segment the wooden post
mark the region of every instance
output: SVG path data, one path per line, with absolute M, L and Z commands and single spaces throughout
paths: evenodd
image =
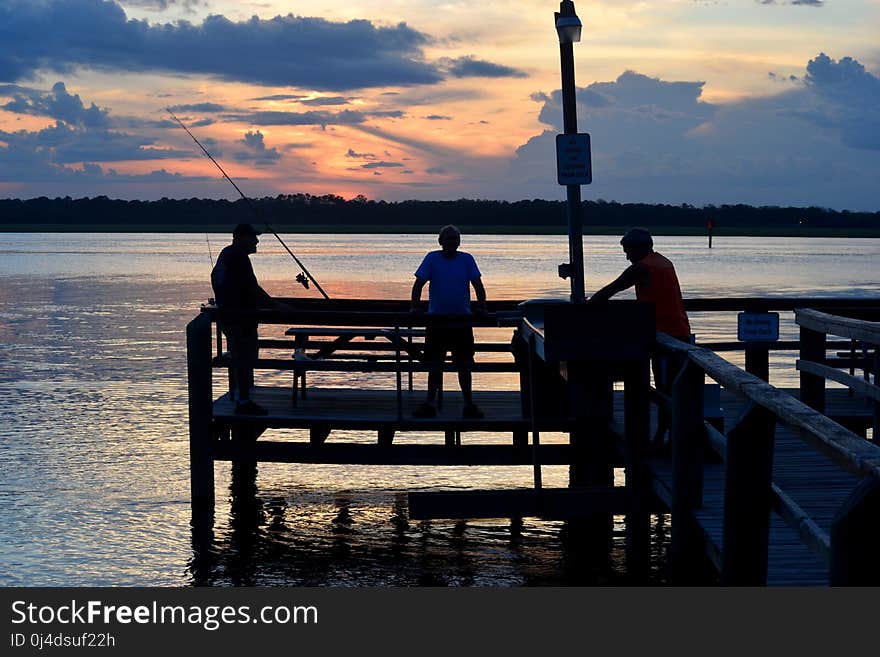
M 880 521 L 880 480 L 876 477 L 866 477 L 859 484 L 837 513 L 832 523 L 830 536 L 831 542 L 831 552 L 829 582 L 832 586 L 856 585 L 861 586 L 880 586 Z
M 767 566 L 770 517 L 772 502 L 772 471 L 774 438 L 776 419 L 772 412 L 751 401 L 737 424 L 727 435 L 727 456 L 725 464 L 725 486 L 721 581 L 722 585 L 766 586 Z
M 611 451 L 611 440 L 609 423 L 613 416 L 613 380 L 601 362 L 568 362 L 566 366 L 569 391 L 570 414 L 575 418 L 575 426 L 570 432 L 570 441 L 572 452 L 569 481 L 569 488 L 591 487 L 610 488 L 614 486 L 614 472 Z M 595 512 L 582 519 L 568 520 L 567 527 L 569 534 L 584 553 L 587 560 L 598 565 L 610 563 L 613 540 L 613 515 L 607 512 Z
M 310 435 L 310 444 L 314 446 L 320 446 L 325 442 L 332 430 L 330 424 L 321 423 L 317 424 L 313 424 L 309 429 Z
M 702 534 L 693 517 L 693 510 L 702 507 L 703 485 L 703 451 L 705 439 L 705 427 L 703 421 L 703 393 L 705 374 L 701 368 L 688 359 L 672 384 L 671 411 L 672 473 L 673 477 L 672 496 L 672 533 L 670 549 L 670 567 L 672 579 L 677 583 L 695 583 L 703 561 Z
M 213 403 L 212 382 L 212 341 L 210 317 L 206 314 L 201 314 L 187 325 L 187 356 L 191 487 L 191 500 L 194 512 L 198 509 L 214 509 L 214 484 L 212 442 Z
M 880 445 L 880 435 L 877 434 L 880 429 L 880 401 L 875 401 L 873 406 L 872 421 L 872 439 L 875 445 Z M 875 345 L 874 349 L 873 374 L 873 385 L 879 385 L 878 372 L 880 372 L 880 345 Z M 867 358 L 867 353 L 865 357 Z
M 746 371 L 765 381 L 769 381 L 769 348 L 766 342 L 756 342 L 754 343 L 746 343 L 745 348 L 745 367 Z
M 531 428 L 533 439 L 533 479 L 535 494 L 539 496 L 542 488 L 542 476 L 540 460 L 540 437 L 537 420 L 536 387 L 536 381 L 535 370 L 537 358 L 536 349 L 536 337 L 531 335 L 528 345 L 528 377 L 529 403 Z M 540 509 L 540 496 L 537 503 Z
M 801 370 L 800 377 L 800 401 L 820 412 L 825 413 L 825 378 Z M 800 326 L 800 359 L 812 361 L 824 365 L 826 357 L 826 334 Z
M 400 340 L 401 342 L 400 327 L 396 325 L 395 330 L 395 343 L 396 347 L 395 351 L 396 373 L 396 397 L 398 420 L 402 422 L 403 416 L 402 378 Z
M 626 485 L 629 498 L 630 510 L 626 516 L 626 553 L 628 574 L 638 580 L 645 581 L 650 571 L 650 501 L 652 494 L 649 471 L 645 462 L 650 442 L 650 362 L 647 357 L 631 364 L 627 371 L 624 383 L 624 399 L 625 463 Z

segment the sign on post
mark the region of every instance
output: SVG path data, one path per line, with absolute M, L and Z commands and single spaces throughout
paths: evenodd
M 778 341 L 779 337 L 779 314 L 775 312 L 762 312 L 758 313 L 740 312 L 738 315 L 738 340 L 744 342 L 765 342 Z
M 579 133 L 575 134 L 560 134 L 556 136 L 557 168 L 557 177 L 559 185 L 583 185 L 592 183 L 590 135 L 586 133 Z

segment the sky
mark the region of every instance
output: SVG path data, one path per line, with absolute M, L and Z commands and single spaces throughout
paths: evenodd
M 367 0 L 230 2 L 225 0 L 0 0 L 0 197 L 237 198 L 235 190 L 170 115 L 180 118 L 248 196 L 306 193 L 388 200 L 565 199 L 565 189 L 556 182 L 555 135 L 562 131 L 559 45 L 552 17 L 560 3 L 542 0 Z M 593 183 L 582 190 L 583 198 L 624 202 L 811 206 L 880 212 L 880 0 L 578 0 L 574 4 L 583 24 L 582 41 L 574 45 L 578 128 L 592 136 Z

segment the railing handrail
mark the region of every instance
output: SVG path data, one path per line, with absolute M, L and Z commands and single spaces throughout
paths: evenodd
M 735 366 L 714 353 L 700 347 L 682 342 L 658 331 L 656 343 L 666 349 L 684 354 L 709 376 L 726 388 L 762 406 L 771 412 L 785 425 L 796 430 L 801 438 L 816 445 L 829 457 L 848 471 L 860 477 L 873 476 L 880 478 L 880 447 L 866 441 L 819 412 L 802 403 L 787 393 Z
M 831 314 L 810 308 L 797 308 L 795 312 L 795 320 L 799 326 L 822 333 L 857 340 L 875 345 L 880 345 L 880 322 L 857 319 Z

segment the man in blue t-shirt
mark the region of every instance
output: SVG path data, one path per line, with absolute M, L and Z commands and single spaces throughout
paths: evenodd
M 438 241 L 442 248 L 428 253 L 415 273 L 415 280 L 411 295 L 413 312 L 419 312 L 422 288 L 430 280 L 428 313 L 434 315 L 471 315 L 470 286 L 474 285 L 477 301 L 475 305 L 478 311 L 485 311 L 486 294 L 476 262 L 470 254 L 458 251 L 461 235 L 457 227 L 448 224 L 440 230 Z M 444 363 L 447 352 L 451 351 L 453 363 L 460 365 L 474 363 L 474 339 L 472 325 L 468 324 L 455 326 L 429 325 L 426 329 L 424 358 L 426 362 Z M 427 399 L 414 412 L 415 417 L 433 417 L 437 414 L 434 404 L 442 382 L 443 371 L 430 371 L 428 377 Z M 479 419 L 484 415 L 472 400 L 472 376 L 470 371 L 459 371 L 458 376 L 465 404 L 462 416 L 467 419 Z

